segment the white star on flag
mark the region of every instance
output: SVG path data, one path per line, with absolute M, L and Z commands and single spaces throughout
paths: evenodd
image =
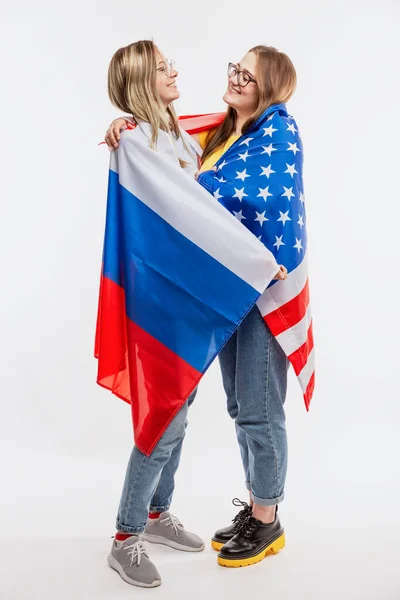
M 268 134 L 271 138 L 273 133 L 274 132 L 278 130 L 274 128 L 273 127 L 272 123 L 268 128 L 264 128 L 264 132 L 263 137 L 267 136 Z
M 245 188 L 244 187 L 240 189 L 234 188 L 235 190 L 235 194 L 231 197 L 236 198 L 238 198 L 241 202 L 243 198 L 248 196 L 244 191 Z
M 285 226 L 286 221 L 292 220 L 291 219 L 288 215 L 289 211 L 283 213 L 280 211 L 279 210 L 280 216 L 281 217 L 277 219 L 277 221 L 281 221 Z
M 265 175 L 268 179 L 270 175 L 271 174 L 277 172 L 273 170 L 270 163 L 270 165 L 267 167 L 261 167 L 262 171 L 262 173 L 260 173 L 260 176 Z
M 275 236 L 276 240 L 276 242 L 272 245 L 275 246 L 276 246 L 279 251 L 280 246 L 285 244 L 282 240 L 283 235 L 279 236 L 281 237 Z
M 294 135 L 298 130 L 295 127 L 293 122 L 292 124 L 288 125 L 287 130 L 287 131 L 291 131 Z
M 219 199 L 223 197 L 223 196 L 219 194 L 220 188 L 218 188 L 213 194 L 215 199 L 219 200 Z
M 290 164 L 286 163 L 287 169 L 284 173 L 289 173 L 293 179 L 294 174 L 298 174 L 297 170 L 295 168 L 295 163 L 292 165 L 288 165 Z
M 303 203 L 304 205 L 305 199 L 303 192 L 300 192 L 299 198 L 301 203 Z
M 246 139 L 242 141 L 239 145 L 240 146 L 242 145 L 246 145 L 248 147 L 251 140 L 252 142 L 253 138 L 246 138 Z
M 234 216 L 241 222 L 243 220 L 247 218 L 243 216 L 242 211 L 241 209 L 240 211 L 236 212 L 237 211 L 233 211 Z
M 287 197 L 290 202 L 291 198 L 295 196 L 295 195 L 293 192 L 293 187 L 287 188 L 284 186 L 283 186 L 285 191 L 282 195 L 283 197 Z
M 297 143 L 292 144 L 288 142 L 289 148 L 288 147 L 287 151 L 293 151 L 293 152 L 295 156 L 297 152 L 301 152 L 300 151 L 297 146 Z
M 239 158 L 243 160 L 245 163 L 247 158 L 248 158 L 249 154 L 248 150 L 245 151 L 245 152 L 246 153 L 240 154 L 239 152 Z
M 225 165 L 226 167 L 227 162 L 225 160 L 219 165 L 218 170 L 221 170 Z
M 257 213 L 259 212 L 255 211 L 257 215 L 257 216 L 254 220 L 259 222 L 261 226 L 262 226 L 264 222 L 270 220 L 264 216 L 266 211 L 265 211 L 261 213 Z
M 224 179 L 222 175 L 221 178 L 216 177 L 217 181 L 219 181 L 221 183 L 225 183 L 228 181 Z
M 246 173 L 246 169 L 245 169 L 241 172 L 235 172 L 237 173 L 237 177 L 234 179 L 242 179 L 240 180 L 244 181 L 246 177 L 247 178 L 251 176 Z
M 261 154 L 267 153 L 270 157 L 273 151 L 276 151 L 276 148 L 274 148 L 272 143 L 268 146 L 263 146 L 263 152 Z
M 267 198 L 273 196 L 273 194 L 269 193 L 269 187 L 268 185 L 265 189 L 259 188 L 260 193 L 256 196 L 258 197 L 262 197 L 264 201 L 267 201 Z
M 301 229 L 304 225 L 303 219 L 303 215 L 300 215 L 299 218 L 298 222 L 296 222 L 300 225 Z
M 296 236 L 296 244 L 292 247 L 295 248 L 298 250 L 298 253 L 303 249 L 301 239 L 298 239 Z

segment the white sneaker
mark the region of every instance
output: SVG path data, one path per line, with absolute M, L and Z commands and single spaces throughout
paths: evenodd
M 153 562 L 149 559 L 146 548 L 142 540 L 142 536 L 136 535 L 132 535 L 124 541 L 114 540 L 108 559 L 108 564 L 119 573 L 122 579 L 129 584 L 141 587 L 156 587 L 161 585 L 161 577 Z
M 191 552 L 198 552 L 203 550 L 205 546 L 204 541 L 197 535 L 186 530 L 178 518 L 168 512 L 163 512 L 158 519 L 148 519 L 147 525 L 143 535 L 143 539 L 149 542 L 166 545 L 179 550 Z

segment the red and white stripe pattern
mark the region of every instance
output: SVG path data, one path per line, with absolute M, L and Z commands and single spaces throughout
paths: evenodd
M 271 332 L 276 338 L 292 365 L 300 384 L 303 393 L 305 404 L 308 411 L 314 389 L 315 381 L 315 365 L 314 352 L 313 325 L 310 302 L 307 262 L 307 254 L 301 263 L 292 271 L 288 274 L 288 278 L 284 281 L 278 281 L 266 290 L 257 302 L 258 307 Z

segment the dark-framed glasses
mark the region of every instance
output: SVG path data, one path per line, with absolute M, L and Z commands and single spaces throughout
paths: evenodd
M 236 64 L 229 62 L 227 71 L 228 77 L 233 77 L 237 76 L 237 82 L 240 87 L 245 87 L 251 82 L 257 84 L 256 80 L 245 70 L 239 70 Z

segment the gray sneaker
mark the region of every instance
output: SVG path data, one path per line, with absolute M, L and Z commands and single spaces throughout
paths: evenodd
M 186 530 L 178 518 L 168 512 L 161 512 L 159 519 L 149 519 L 145 531 L 143 535 L 143 539 L 149 542 L 166 545 L 179 550 L 191 552 L 203 551 L 205 545 L 202 539 L 197 535 Z
M 120 541 L 114 540 L 108 559 L 108 564 L 119 573 L 122 579 L 126 582 L 132 585 L 149 588 L 161 585 L 161 577 L 153 562 L 149 559 L 146 548 L 142 540 L 142 536 L 133 535 L 124 541 Z

